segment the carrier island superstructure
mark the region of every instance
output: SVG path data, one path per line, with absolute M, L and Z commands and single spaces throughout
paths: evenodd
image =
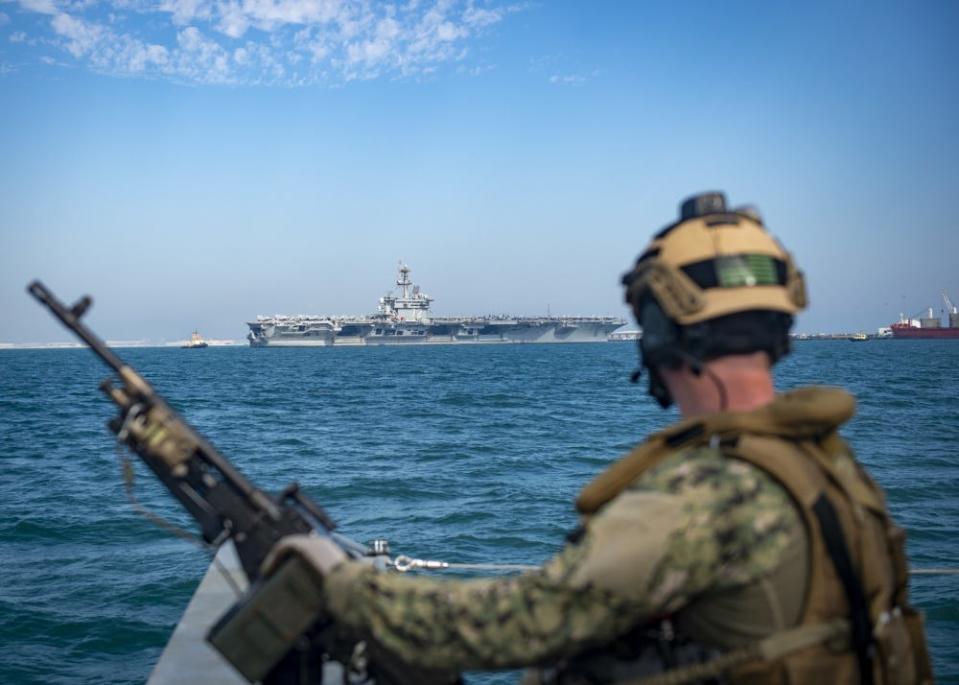
M 432 315 L 430 308 L 433 299 L 410 280 L 410 268 L 401 262 L 395 290 L 380 298 L 377 311 L 369 316 L 258 316 L 256 320 L 247 323 L 250 329 L 248 336 L 251 347 L 269 346 L 396 345 L 482 343 L 547 343 L 606 342 L 611 332 L 625 324 L 625 320 L 617 317 L 495 316 L 439 317 Z

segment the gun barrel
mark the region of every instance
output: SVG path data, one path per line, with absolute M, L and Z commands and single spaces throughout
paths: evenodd
M 81 298 L 73 308 L 68 308 L 48 289 L 38 279 L 29 284 L 27 288 L 28 293 L 49 309 L 60 321 L 84 342 L 107 364 L 117 372 L 125 366 L 121 359 L 95 334 L 79 320 L 93 302 L 88 296 Z
M 68 328 L 93 350 L 95 354 L 116 371 L 126 389 L 133 389 L 139 396 L 148 397 L 151 404 L 163 408 L 191 437 L 191 441 L 197 445 L 199 458 L 215 468 L 246 501 L 258 511 L 265 513 L 272 521 L 279 521 L 282 515 L 276 504 L 249 481 L 205 438 L 198 433 L 169 406 L 163 398 L 155 394 L 152 388 L 136 371 L 124 363 L 101 339 L 79 320 L 92 303 L 91 297 L 85 296 L 69 309 L 38 279 L 28 285 L 27 292 L 45 306 Z M 102 387 L 116 404 L 126 411 L 131 403 L 129 397 L 125 397 L 108 383 Z

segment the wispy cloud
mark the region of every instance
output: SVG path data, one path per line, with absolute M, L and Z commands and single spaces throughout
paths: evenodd
M 554 74 L 550 76 L 549 81 L 551 84 L 562 85 L 580 85 L 584 83 L 586 79 L 584 76 L 577 74 L 568 74 L 564 75 L 558 74 Z
M 546 78 L 550 84 L 561 86 L 581 86 L 591 79 L 597 77 L 601 72 L 596 69 L 588 70 L 584 69 L 573 60 L 560 53 L 532 57 L 529 61 L 529 71 Z
M 19 17 L 36 15 L 42 20 L 16 29 L 9 40 L 20 43 L 36 43 L 61 50 L 74 61 L 99 72 L 118 75 L 159 77 L 194 83 L 219 83 L 295 85 L 429 74 L 445 63 L 465 64 L 472 42 L 523 6 L 498 4 L 493 0 L 434 0 L 428 3 L 410 0 L 400 3 L 382 3 L 365 0 L 162 0 L 158 3 L 145 0 L 19 0 Z M 480 73 L 468 65 L 464 73 Z
M 20 6 L 25 10 L 38 13 L 51 15 L 57 13 L 57 7 L 53 0 L 19 0 Z
M 555 73 L 550 76 L 549 81 L 551 84 L 558 85 L 577 86 L 585 84 L 586 82 L 599 76 L 600 70 L 595 69 L 589 72 Z

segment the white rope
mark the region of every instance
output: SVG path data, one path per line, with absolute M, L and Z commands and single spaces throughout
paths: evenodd
M 457 569 L 495 570 L 529 571 L 539 569 L 539 566 L 526 564 L 510 564 L 504 563 L 500 564 L 492 563 L 478 563 L 474 564 L 464 563 L 451 563 L 447 562 L 447 567 Z
M 427 560 L 415 558 L 404 555 L 400 555 L 393 560 L 391 566 L 401 573 L 416 569 L 423 570 L 445 570 L 450 569 L 473 570 L 518 571 L 530 571 L 539 569 L 539 566 L 527 564 L 495 563 L 457 563 L 438 560 Z M 931 567 L 929 568 L 914 568 L 910 570 L 910 575 L 959 575 L 959 568 L 939 567 Z
M 392 565 L 398 572 L 406 572 L 413 569 L 436 570 L 457 569 L 468 570 L 498 570 L 521 571 L 537 570 L 539 566 L 526 564 L 488 563 L 455 563 L 446 561 L 417 559 L 404 555 L 399 555 L 393 561 Z
M 914 568 L 909 571 L 910 575 L 959 575 L 959 568 L 951 568 L 939 567 L 937 568 Z

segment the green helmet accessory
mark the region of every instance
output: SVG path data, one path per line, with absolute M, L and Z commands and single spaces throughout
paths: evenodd
M 680 205 L 680 219 L 660 231 L 622 280 L 626 288 L 625 300 L 630 304 L 642 332 L 639 343 L 642 367 L 648 371 L 650 379 L 649 393 L 665 408 L 673 402 L 656 368 L 660 367 L 678 368 L 685 363 L 698 375 L 706 361 L 727 355 L 766 351 L 773 364 L 790 351 L 788 333 L 795 314 L 808 306 L 804 280 L 788 252 L 767 232 L 757 211 L 751 208 L 727 209 L 725 197 L 721 192 L 708 192 L 688 198 Z

